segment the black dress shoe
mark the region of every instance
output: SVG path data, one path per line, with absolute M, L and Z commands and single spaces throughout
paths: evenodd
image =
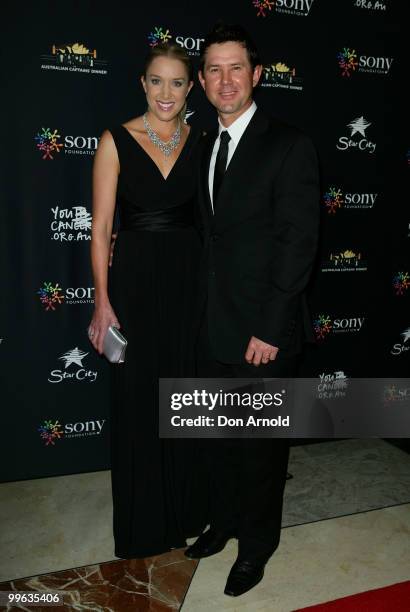
M 198 559 L 211 556 L 223 550 L 230 539 L 236 535 L 232 532 L 220 532 L 210 529 L 209 530 L 200 535 L 194 544 L 187 548 L 184 554 L 191 559 Z
M 232 567 L 228 577 L 224 592 L 227 595 L 235 597 L 244 594 L 258 584 L 262 580 L 264 573 L 264 564 L 260 564 L 245 560 L 237 560 Z

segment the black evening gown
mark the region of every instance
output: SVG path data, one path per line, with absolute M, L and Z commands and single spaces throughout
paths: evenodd
M 110 130 L 118 152 L 120 167 L 117 192 L 117 208 L 119 227 L 109 279 L 109 292 L 111 303 L 120 323 L 122 332 L 128 341 L 125 363 L 111 365 L 111 464 L 115 553 L 119 558 L 142 558 L 185 546 L 185 538 L 200 534 L 205 524 L 207 511 L 207 493 L 201 473 L 197 441 L 189 439 L 160 439 L 158 433 L 158 377 L 194 377 L 194 307 L 201 244 L 193 222 L 197 187 L 196 180 L 201 134 L 192 127 L 184 146 L 169 176 L 165 180 L 153 161 L 125 127 L 120 125 Z

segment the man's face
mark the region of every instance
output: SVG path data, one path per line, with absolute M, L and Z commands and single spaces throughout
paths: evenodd
M 204 71 L 199 73 L 199 79 L 209 100 L 215 107 L 222 120 L 230 124 L 244 112 L 252 103 L 253 87 L 258 83 L 263 66 L 257 66 L 253 70 L 246 50 L 240 42 L 227 42 L 218 44 L 212 44 L 206 51 Z

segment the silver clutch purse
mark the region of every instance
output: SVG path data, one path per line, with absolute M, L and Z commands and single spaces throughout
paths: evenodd
M 123 363 L 125 360 L 125 353 L 127 345 L 127 341 L 117 328 L 111 325 L 108 329 L 104 339 L 103 346 L 103 353 L 108 360 L 112 363 Z

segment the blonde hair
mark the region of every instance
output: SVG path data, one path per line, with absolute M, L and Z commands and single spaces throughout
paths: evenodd
M 150 49 L 150 51 L 146 57 L 145 61 L 143 74 L 145 79 L 148 71 L 149 67 L 154 60 L 159 57 L 166 57 L 180 61 L 184 64 L 189 82 L 193 81 L 193 68 L 191 60 L 189 56 L 185 50 L 177 44 L 173 42 L 160 43 Z M 185 103 L 179 114 L 180 119 L 184 122 L 187 108 L 187 103 Z

